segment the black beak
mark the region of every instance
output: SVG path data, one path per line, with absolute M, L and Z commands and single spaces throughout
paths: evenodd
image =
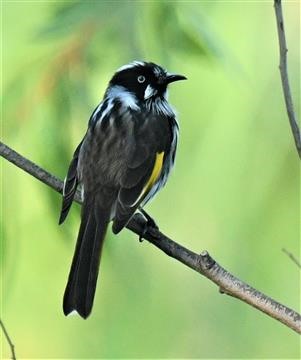
M 185 76 L 176 74 L 169 74 L 166 76 L 165 83 L 168 84 L 169 84 L 173 82 L 183 80 L 187 80 L 187 78 Z

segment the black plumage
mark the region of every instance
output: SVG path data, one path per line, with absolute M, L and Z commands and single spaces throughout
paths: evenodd
M 80 228 L 64 298 L 63 308 L 66 315 L 75 310 L 85 319 L 90 313 L 92 308 L 99 268 L 102 247 L 109 221 L 113 221 L 113 232 L 118 233 L 125 227 L 137 209 L 145 205 L 165 183 L 173 165 L 177 142 L 178 128 L 174 113 L 166 99 L 166 89 L 170 82 L 184 79 L 183 76 L 168 74 L 164 69 L 152 63 L 134 62 L 118 70 L 110 82 L 103 101 L 94 111 L 90 119 L 87 132 L 83 140 L 77 148 L 71 161 L 65 182 L 60 222 L 64 221 L 68 213 L 78 184 L 82 184 L 83 194 L 83 202 Z

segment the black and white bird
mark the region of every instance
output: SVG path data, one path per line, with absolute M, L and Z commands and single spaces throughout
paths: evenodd
M 92 308 L 98 275 L 101 252 L 104 239 L 109 222 L 113 221 L 112 229 L 115 234 L 119 233 L 127 224 L 136 211 L 140 210 L 150 220 L 142 208 L 165 184 L 174 164 L 178 135 L 178 126 L 175 114 L 167 99 L 167 86 L 172 82 L 187 79 L 183 76 L 169 73 L 155 63 L 135 61 L 118 69 L 110 81 L 102 101 L 92 113 L 85 136 L 74 152 L 64 184 L 62 208 L 59 223 L 64 221 L 69 211 L 78 185 L 81 184 L 83 201 L 80 227 L 73 259 L 63 302 L 63 308 L 65 315 L 75 311 L 84 318 L 88 317 Z

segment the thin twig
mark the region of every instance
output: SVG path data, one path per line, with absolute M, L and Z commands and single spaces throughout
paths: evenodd
M 298 153 L 298 154 L 301 159 L 301 140 L 297 117 L 294 110 L 293 102 L 290 88 L 287 67 L 287 48 L 283 17 L 281 0 L 274 0 L 274 7 L 276 16 L 278 35 L 279 42 L 280 62 L 279 66 L 281 77 L 283 90 L 286 106 L 288 116 L 295 143 Z
M 284 248 L 281 250 L 297 265 L 301 270 L 301 264 L 295 256 Z
M 281 322 L 301 335 L 301 316 L 293 310 L 277 302 L 239 279 L 230 273 L 221 266 L 209 255 L 207 251 L 204 251 L 199 255 L 180 245 L 172 240 L 155 228 L 148 228 L 148 232 L 144 233 L 143 238 L 147 240 L 171 257 L 179 261 L 187 266 L 203 275 L 215 283 L 224 293 L 232 296 L 250 305 L 271 317 Z M 59 192 L 62 192 L 63 182 L 13 150 L 6 145 L 0 142 L 0 154 L 8 160 Z M 143 232 L 145 221 L 141 214 L 136 214 L 131 220 L 127 226 L 128 229 L 139 235 Z M 80 193 L 77 193 L 75 199 L 79 204 L 81 201 Z
M 4 334 L 11 351 L 11 356 L 12 360 L 16 360 L 15 347 L 10 337 L 2 320 L 0 318 L 0 326 Z

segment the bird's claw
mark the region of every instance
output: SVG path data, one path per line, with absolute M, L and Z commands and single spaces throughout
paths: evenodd
M 139 241 L 142 242 L 143 242 L 145 234 L 147 233 L 150 228 L 154 228 L 158 230 L 159 228 L 156 223 L 154 219 L 141 208 L 140 211 L 144 217 L 145 217 L 146 221 L 144 225 L 143 229 L 140 235 L 139 236 Z
M 147 230 L 147 222 L 146 225 L 144 227 L 142 232 L 140 233 L 139 237 L 139 241 L 141 244 L 144 240 L 144 235 L 146 234 Z

